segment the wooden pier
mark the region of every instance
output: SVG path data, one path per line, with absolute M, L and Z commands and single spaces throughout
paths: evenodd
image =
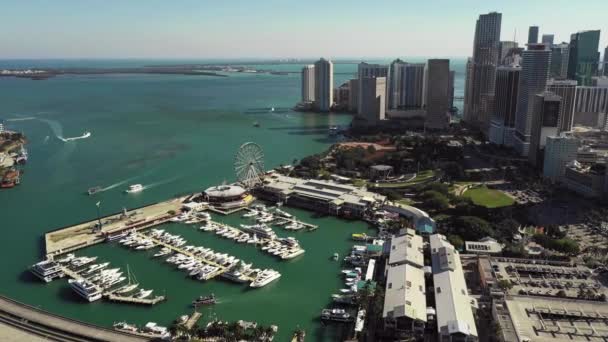
M 165 296 L 157 296 L 153 298 L 142 298 L 128 297 L 116 295 L 112 293 L 104 294 L 104 295 L 108 300 L 118 302 L 134 304 L 153 305 L 166 300 Z
M 189 330 L 193 328 L 194 326 L 202 316 L 202 313 L 198 312 L 199 311 L 194 311 L 193 313 L 183 325 L 183 326 Z

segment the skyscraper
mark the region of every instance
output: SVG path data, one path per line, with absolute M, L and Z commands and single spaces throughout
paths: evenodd
M 314 63 L 315 99 L 315 105 L 317 110 L 324 112 L 326 112 L 330 110 L 333 103 L 333 63 L 330 61 L 323 58 Z
M 471 77 L 468 83 L 465 96 L 469 102 L 467 102 L 465 119 L 481 128 L 484 133 L 488 131 L 493 102 L 496 69 L 500 53 L 499 49 L 502 14 L 495 12 L 480 15 L 476 23 L 473 56 L 470 74 L 467 75 Z
M 518 88 L 518 100 L 516 112 L 515 123 L 514 146 L 520 155 L 524 156 L 528 156 L 530 143 L 533 114 L 534 95 L 544 91 L 547 83 L 551 53 L 548 49 L 547 51 L 544 44 L 528 44 L 528 50 L 523 52 L 522 68 Z
M 521 71 L 521 67 L 517 66 L 501 66 L 497 70 L 495 93 L 495 107 L 491 123 L 489 138 L 494 144 L 513 146 L 513 136 L 518 95 L 519 80 Z
M 566 132 L 571 130 L 573 125 L 573 115 L 575 102 L 577 82 L 573 80 L 558 80 L 550 79 L 547 84 L 547 90 L 561 97 L 560 113 L 558 119 L 558 132 Z
M 533 165 L 542 164 L 543 151 L 546 144 L 546 137 L 557 135 L 558 129 L 558 121 L 561 110 L 561 97 L 549 91 L 546 91 L 538 94 L 534 97 L 532 127 L 531 134 L 530 147 L 528 156 L 529 162 Z
M 608 111 L 608 87 L 577 86 L 573 118 L 573 125 L 578 125 L 591 127 L 602 128 L 605 126 L 606 118 Z
M 427 63 L 426 72 L 426 94 L 425 98 L 426 108 L 426 119 L 425 123 L 427 128 L 434 129 L 444 129 L 448 127 L 450 121 L 449 112 L 451 108 L 449 104 L 450 98 L 449 92 L 450 90 L 450 68 L 448 59 L 429 59 Z
M 590 31 L 582 31 L 571 35 L 569 56 L 568 75 L 568 79 L 576 79 L 579 83 L 579 85 L 586 86 L 591 85 L 591 77 L 595 76 L 598 70 L 599 58 L 600 58 L 599 47 L 600 30 L 592 30 Z
M 528 35 L 528 39 L 527 43 L 530 44 L 537 44 L 538 42 L 539 27 L 537 26 L 530 26 L 529 29 Z
M 500 54 L 498 64 L 501 65 L 505 65 L 505 59 L 512 49 L 514 49 L 518 48 L 518 43 L 514 41 L 500 41 L 499 46 Z
M 379 121 L 385 119 L 386 81 L 386 77 L 379 77 L 372 76 L 360 78 L 360 97 L 359 101 L 360 105 L 359 112 L 359 118 L 364 119 L 369 126 L 375 124 Z
M 301 75 L 301 101 L 305 103 L 310 103 L 314 102 L 315 98 L 315 74 L 314 65 L 307 65 L 302 68 Z
M 566 164 L 576 160 L 579 143 L 577 138 L 567 135 L 561 135 L 559 136 L 551 136 L 547 137 L 545 151 L 543 171 L 543 176 L 554 182 L 558 181 L 564 176 Z
M 417 63 L 408 63 L 397 59 L 391 63 L 389 75 L 388 106 L 389 109 L 417 109 L 422 107 L 423 96 L 424 74 L 425 64 Z
M 389 69 L 388 65 L 375 64 L 371 64 L 363 62 L 358 65 L 359 90 L 358 103 L 358 114 L 364 114 L 362 111 L 362 88 L 363 78 L 376 77 L 380 77 L 389 78 Z M 385 102 L 386 100 L 386 93 L 385 95 Z
M 550 77 L 557 79 L 566 79 L 568 76 L 569 50 L 569 44 L 565 43 L 551 45 L 551 56 Z
M 552 34 L 544 34 L 543 33 L 541 42 L 544 44 L 548 45 L 550 47 L 553 45 L 554 41 L 554 35 Z
M 608 76 L 608 46 L 607 46 L 604 51 L 603 63 L 603 74 L 604 76 Z
M 348 110 L 351 112 L 356 113 L 358 109 L 359 89 L 359 79 L 352 79 L 348 81 L 349 85 L 350 94 L 349 99 L 349 103 Z

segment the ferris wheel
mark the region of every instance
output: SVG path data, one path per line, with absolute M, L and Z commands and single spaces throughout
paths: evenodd
M 237 179 L 237 181 L 241 183 L 247 188 L 251 188 L 260 183 L 261 183 L 261 177 L 264 172 L 264 154 L 261 148 L 258 144 L 251 142 L 247 142 L 240 146 L 235 156 L 234 168 Z

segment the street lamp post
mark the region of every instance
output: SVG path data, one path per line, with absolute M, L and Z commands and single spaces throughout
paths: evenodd
M 101 201 L 99 201 L 96 203 L 97 211 L 98 226 L 97 229 L 99 231 L 101 231 L 102 225 L 100 218 L 100 207 Z

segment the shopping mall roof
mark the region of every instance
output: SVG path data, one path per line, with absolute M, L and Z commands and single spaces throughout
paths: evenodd
M 205 194 L 211 197 L 230 197 L 239 196 L 245 193 L 247 191 L 240 186 L 234 185 L 219 185 L 217 186 L 211 187 L 205 190 Z

